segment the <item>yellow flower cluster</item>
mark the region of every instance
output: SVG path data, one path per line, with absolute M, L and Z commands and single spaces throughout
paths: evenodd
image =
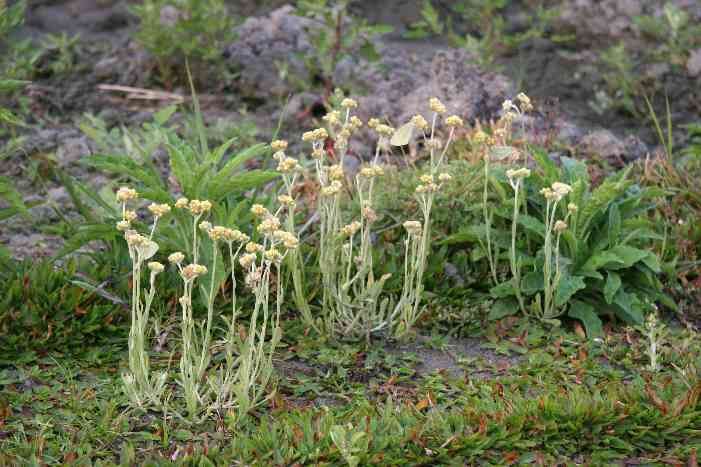
M 273 216 L 267 216 L 257 227 L 258 232 L 266 234 L 271 234 L 280 229 L 280 221 L 277 217 Z
M 322 196 L 332 196 L 337 195 L 340 191 L 342 187 L 341 181 L 335 180 L 333 181 L 332 181 L 330 185 L 322 187 L 320 192 Z
M 342 235 L 349 237 L 354 235 L 361 227 L 361 223 L 358 221 L 354 221 L 349 224 L 345 225 L 341 230 Z
M 271 142 L 271 148 L 276 152 L 282 151 L 286 150 L 288 146 L 288 142 L 284 140 L 275 140 Z
M 447 112 L 447 108 L 445 106 L 438 98 L 434 97 L 429 100 L 429 106 L 432 111 L 439 114 L 442 114 Z
M 181 274 L 183 278 L 187 281 L 193 280 L 200 276 L 201 276 L 207 273 L 207 269 L 205 266 L 198 264 L 189 264 L 182 269 Z
M 446 125 L 453 128 L 458 127 L 462 127 L 464 124 L 463 120 L 458 116 L 457 115 L 453 115 L 448 117 L 445 121 Z
M 414 116 L 413 116 L 411 120 L 411 122 L 414 126 L 415 128 L 426 131 L 429 127 L 429 123 L 422 115 L 418 114 Z
M 384 169 L 380 165 L 374 164 L 373 165 L 367 166 L 362 168 L 359 173 L 361 177 L 371 178 L 384 175 Z
M 162 217 L 169 213 L 171 211 L 171 207 L 167 204 L 159 204 L 153 203 L 148 206 L 148 210 L 156 217 Z
M 420 234 L 422 230 L 422 226 L 420 222 L 413 220 L 408 220 L 403 223 L 403 226 L 407 231 L 410 235 L 418 235 Z
M 136 199 L 138 197 L 138 193 L 133 189 L 126 187 L 121 187 L 117 192 L 116 196 L 118 201 L 125 203 L 130 200 Z
M 212 203 L 207 200 L 196 200 L 198 199 L 189 200 L 183 197 L 177 200 L 175 204 L 175 208 L 188 209 L 192 215 L 197 216 L 201 215 L 208 212 L 212 209 Z
M 317 129 L 313 130 L 303 133 L 302 140 L 306 142 L 316 142 L 323 141 L 328 138 L 328 133 L 326 129 L 322 128 Z

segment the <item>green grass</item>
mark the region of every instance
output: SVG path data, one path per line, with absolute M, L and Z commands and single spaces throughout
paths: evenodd
M 35 465 L 74 462 L 78 465 L 165 465 L 176 459 L 178 465 L 344 465 L 343 456 L 329 434 L 334 426 L 352 425 L 360 434 L 356 447 L 360 465 L 503 465 L 513 463 L 604 465 L 620 459 L 641 458 L 649 465 L 674 460 L 685 462 L 701 444 L 701 409 L 698 403 L 701 387 L 694 377 L 683 378 L 669 363 L 698 362 L 701 350 L 696 334 L 675 328 L 664 346 L 663 371 L 654 375 L 643 370 L 647 362 L 643 343 L 633 330 L 607 335 L 602 343 L 587 341 L 576 334 L 506 321 L 488 326 L 478 341 L 481 350 L 462 353 L 461 340 L 433 339 L 400 347 L 376 343 L 368 347 L 357 344 L 320 344 L 314 336 L 304 336 L 296 321 L 287 321 L 288 344 L 278 356 L 276 389 L 268 405 L 246 418 L 244 424 L 232 431 L 231 414 L 217 414 L 206 422 L 194 425 L 174 415 L 183 402 L 172 398 L 165 413 L 129 410 L 118 377 L 126 358 L 126 348 L 114 345 L 103 345 L 76 353 L 49 352 L 27 364 L 5 362 L 0 373 L 0 465 Z M 426 372 L 423 362 L 431 356 L 449 356 L 450 368 Z M 161 367 L 168 364 L 168 353 L 154 354 Z

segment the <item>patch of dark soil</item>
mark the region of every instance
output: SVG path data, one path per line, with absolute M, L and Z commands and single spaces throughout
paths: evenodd
M 426 346 L 430 339 L 424 337 L 419 337 L 416 342 L 391 346 L 387 350 L 390 354 L 398 355 L 415 354 L 418 361 L 416 369 L 418 375 L 423 376 L 439 371 L 444 371 L 454 377 L 464 377 L 480 379 L 494 377 L 501 371 L 519 363 L 520 357 L 499 355 L 492 350 L 484 347 L 484 341 L 476 338 L 468 338 L 450 339 L 442 350 Z M 477 360 L 482 368 L 475 371 L 468 370 L 462 360 L 468 361 Z

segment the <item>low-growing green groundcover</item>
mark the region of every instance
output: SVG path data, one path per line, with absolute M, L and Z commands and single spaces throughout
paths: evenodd
M 384 343 L 322 345 L 310 335 L 288 347 L 279 355 L 276 389 L 268 403 L 233 429 L 234 413 L 221 412 L 201 423 L 189 423 L 176 415 L 183 402 L 172 397 L 165 412 L 130 411 L 121 388 L 119 361 L 125 362 L 120 350 L 107 346 L 83 353 L 81 357 L 52 354 L 28 364 L 6 364 L 0 370 L 0 465 L 72 464 L 77 465 L 260 465 L 608 465 L 626 460 L 649 465 L 693 463 L 701 441 L 701 411 L 698 403 L 701 387 L 695 369 L 701 349 L 693 331 L 673 329 L 662 347 L 662 371 L 654 373 L 646 371 L 645 341 L 633 329 L 607 335 L 600 341 L 589 341 L 575 334 L 501 322 L 489 328 L 481 339 L 470 339 L 479 352 L 466 351 L 465 341 L 430 338 L 413 344 L 392 347 Z M 452 363 L 442 370 L 424 364 L 432 354 Z M 166 368 L 169 358 L 161 358 L 156 363 Z

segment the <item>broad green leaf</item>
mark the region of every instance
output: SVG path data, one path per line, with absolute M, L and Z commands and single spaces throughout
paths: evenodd
M 531 272 L 522 277 L 522 281 L 521 290 L 523 294 L 528 295 L 532 295 L 544 289 L 544 279 L 542 271 L 534 271 L 536 272 Z
M 512 297 L 496 300 L 492 306 L 488 315 L 488 319 L 492 321 L 502 319 L 502 318 L 516 314 L 519 310 L 519 306 L 517 300 Z
M 592 255 L 581 268 L 581 272 L 587 275 L 591 276 L 591 274 L 602 268 L 621 267 L 624 263 L 620 257 L 611 251 L 605 251 Z
M 656 254 L 652 252 L 648 252 L 648 255 L 641 259 L 642 264 L 643 263 L 653 271 L 657 274 L 661 273 L 661 267 L 659 259 Z
M 543 238 L 545 237 L 545 226 L 543 222 L 536 218 L 528 215 L 521 214 L 518 218 L 518 223 L 520 224 L 528 230 L 538 235 Z
M 604 296 L 606 303 L 611 304 L 613 303 L 613 300 L 618 291 L 621 287 L 622 283 L 620 276 L 616 273 L 612 271 L 607 271 L 607 277 L 606 282 L 604 288 Z
M 609 250 L 620 259 L 620 264 L 612 266 L 614 268 L 627 268 L 632 266 L 648 256 L 650 252 L 626 245 L 618 245 Z
M 566 304 L 576 292 L 585 288 L 586 284 L 584 280 L 581 276 L 574 276 L 566 275 L 560 279 L 560 280 L 555 291 L 555 305 L 560 307 Z
M 593 306 L 578 300 L 574 300 L 571 305 L 568 311 L 568 317 L 580 320 L 584 325 L 588 338 L 591 339 L 602 336 L 603 334 L 602 322 L 596 313 Z
M 492 297 L 497 298 L 502 298 L 510 296 L 515 296 L 516 292 L 512 283 L 510 281 L 504 282 L 495 286 L 490 289 L 490 293 Z
M 644 317 L 639 301 L 634 294 L 625 292 L 621 286 L 614 298 L 614 304 L 617 305 L 616 311 L 616 315 L 629 324 L 642 324 Z

